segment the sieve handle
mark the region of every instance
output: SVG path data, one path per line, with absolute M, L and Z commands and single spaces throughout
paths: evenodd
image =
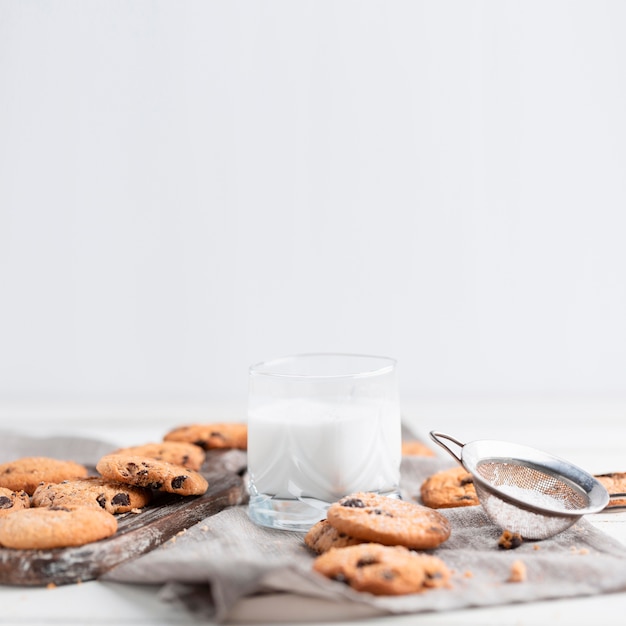
M 449 435 L 439 432 L 435 431 L 431 431 L 430 436 L 433 440 L 436 443 L 443 448 L 454 458 L 460 463 L 462 464 L 462 458 L 459 449 L 459 455 L 453 450 L 445 443 L 441 439 L 445 439 L 455 444 L 461 449 L 464 447 L 464 444 L 455 438 Z

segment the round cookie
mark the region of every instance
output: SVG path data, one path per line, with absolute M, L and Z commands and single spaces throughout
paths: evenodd
M 183 426 L 173 429 L 164 436 L 164 441 L 181 441 L 193 443 L 207 450 L 212 449 L 235 448 L 245 450 L 247 449 L 247 424 L 243 423 L 210 423 L 208 424 L 195 424 Z
M 0 465 L 0 487 L 4 487 L 14 491 L 24 490 L 28 495 L 32 495 L 38 485 L 42 482 L 60 482 L 64 480 L 86 477 L 89 473 L 86 467 L 72 461 L 61 460 L 45 457 L 23 457 Z
M 336 529 L 325 519 L 314 524 L 304 537 L 305 544 L 316 553 L 321 554 L 332 548 L 338 548 L 361 544 L 363 540 L 352 537 L 340 532 Z
M 96 466 L 97 471 L 105 478 L 123 483 L 187 496 L 204 494 L 209 486 L 207 480 L 199 473 L 181 466 L 143 456 L 133 455 L 111 454 L 103 457 L 99 460 Z
M 8 548 L 21 549 L 49 549 L 84 545 L 113 535 L 117 529 L 117 521 L 115 517 L 104 510 L 85 507 L 53 507 L 49 508 L 32 508 L 15 511 L 1 519 L 0 526 L 0 545 Z
M 149 489 L 112 481 L 101 477 L 89 477 L 70 481 L 64 481 L 60 483 L 45 483 L 38 486 L 32 497 L 32 506 L 37 507 L 66 506 L 88 506 L 96 508 L 101 508 L 112 514 L 118 514 L 141 508 L 150 502 L 152 493 Z
M 0 486 L 0 517 L 16 510 L 25 509 L 30 507 L 30 500 L 28 494 L 24 491 L 14 491 Z
M 145 456 L 177 465 L 180 465 L 196 471 L 200 470 L 205 460 L 206 454 L 203 448 L 193 443 L 178 441 L 164 441 L 156 443 L 149 443 L 115 450 L 112 454 L 121 454 Z
M 479 500 L 473 482 L 472 476 L 462 465 L 441 471 L 428 477 L 421 485 L 420 492 L 422 503 L 427 506 L 436 509 L 479 505 Z
M 333 548 L 316 558 L 313 564 L 313 570 L 331 579 L 346 583 L 355 590 L 376 595 L 401 595 L 421 592 L 427 589 L 447 585 L 450 578 L 450 571 L 442 560 L 437 557 L 413 552 L 402 546 L 387 546 L 374 543 L 367 543 L 343 548 Z
M 435 457 L 435 452 L 431 448 L 422 442 L 418 440 L 407 440 L 402 442 L 402 456 L 422 456 Z
M 416 503 L 400 500 L 368 492 L 358 492 L 341 499 L 330 506 L 327 511 L 327 521 L 341 533 L 364 540 L 393 546 L 399 545 L 415 549 L 433 549 L 448 539 L 451 531 L 448 519 L 439 512 Z
M 599 474 L 594 476 L 606 489 L 611 494 L 626 493 L 626 472 L 612 472 L 614 473 Z M 609 503 L 608 508 L 626 505 L 626 497 L 622 498 L 612 498 Z

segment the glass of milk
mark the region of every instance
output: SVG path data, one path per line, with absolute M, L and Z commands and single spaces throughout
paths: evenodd
M 249 516 L 256 524 L 286 530 L 307 531 L 314 523 L 324 518 L 329 504 L 344 496 L 357 491 L 370 491 L 399 498 L 401 447 L 401 424 L 395 359 L 364 355 L 322 353 L 291 356 L 260 363 L 250 367 L 248 419 Z

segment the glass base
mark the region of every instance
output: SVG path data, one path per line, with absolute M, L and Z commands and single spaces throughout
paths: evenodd
M 248 515 L 251 520 L 258 525 L 276 529 L 300 532 L 306 533 L 314 524 L 326 517 L 326 512 L 331 503 L 326 502 L 313 498 L 284 499 L 262 494 L 251 494 L 248 507 Z M 379 495 L 400 499 L 400 494 L 397 489 Z

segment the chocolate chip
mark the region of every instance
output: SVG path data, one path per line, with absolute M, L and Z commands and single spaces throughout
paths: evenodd
M 105 494 L 99 494 L 96 498 L 96 500 L 100 507 L 104 509 L 106 505 L 106 498 Z
M 389 570 L 385 570 L 380 573 L 380 575 L 382 579 L 392 581 L 395 577 L 395 573 Z
M 361 499 L 355 498 L 348 498 L 348 499 L 341 502 L 341 506 L 351 508 L 365 508 L 365 505 Z
M 473 484 L 473 479 L 472 477 L 468 477 L 461 480 L 460 483 L 461 486 L 465 486 L 469 484 Z
M 126 506 L 130 505 L 130 499 L 127 493 L 118 493 L 112 498 L 111 502 L 113 505 L 120 506 Z
M 6 496 L 0 496 L 0 509 L 7 509 L 12 508 L 13 504 L 10 498 Z
M 214 437 L 222 439 L 225 439 L 224 435 L 222 433 L 215 431 L 214 431 L 210 433 L 210 437 Z
M 130 462 L 126 464 L 126 470 L 132 474 L 138 470 L 138 466 L 134 463 L 132 462 Z
M 375 564 L 378 562 L 376 558 L 372 556 L 365 556 L 363 557 L 357 561 L 356 566 L 357 567 L 359 568 Z
M 368 511 L 369 514 L 382 515 L 389 517 L 395 517 L 391 513 L 378 508 Z
M 156 481 L 151 483 L 150 483 L 146 486 L 149 488 L 157 490 L 161 488 L 163 484 L 164 483 Z
M 183 485 L 186 480 L 187 480 L 187 476 L 183 475 L 176 477 L 172 479 L 171 484 L 172 488 L 176 489 L 180 489 Z

